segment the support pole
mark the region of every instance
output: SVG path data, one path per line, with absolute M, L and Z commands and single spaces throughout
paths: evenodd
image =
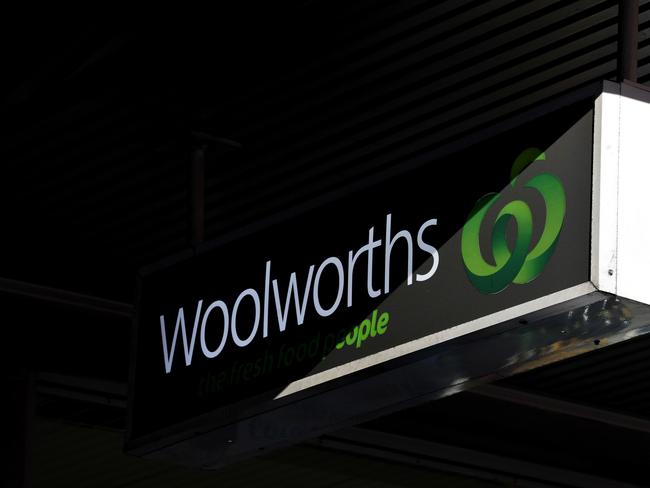
M 625 80 L 637 83 L 638 45 L 639 7 L 639 0 L 619 0 L 619 25 L 618 48 L 618 81 L 621 82 Z
M 32 484 L 31 476 L 32 470 L 32 436 L 34 412 L 34 374 L 27 369 L 22 369 L 9 376 L 7 388 L 8 392 L 7 399 L 9 413 L 6 417 L 6 426 L 8 454 L 5 458 L 7 465 L 4 470 L 6 486 L 12 488 L 29 488 Z
M 216 147 L 218 152 L 222 153 L 229 150 L 237 149 L 241 149 L 242 145 L 238 142 L 222 137 L 216 136 L 202 132 L 195 131 L 191 133 L 193 141 L 194 147 L 192 154 L 189 175 L 189 214 L 190 228 L 189 243 L 194 248 L 202 243 L 205 238 L 205 207 L 206 177 L 206 153 L 208 145 L 212 147 Z

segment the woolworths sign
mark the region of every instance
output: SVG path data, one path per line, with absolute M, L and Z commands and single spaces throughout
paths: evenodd
M 545 296 L 571 297 L 574 289 L 588 280 L 592 139 L 592 112 L 558 112 L 543 120 L 509 131 L 500 137 L 441 158 L 414 160 L 410 169 L 384 175 L 374 173 L 356 176 L 349 188 L 312 196 L 313 204 L 212 242 L 195 255 L 172 258 L 143 274 L 139 299 L 130 413 L 132 441 L 197 418 L 216 418 L 223 425 L 244 411 L 248 414 L 285 404 L 300 396 L 372 374 L 374 367 L 389 367 L 394 360 L 406 361 L 414 354 L 422 354 L 443 342 L 492 326 L 526 304 Z

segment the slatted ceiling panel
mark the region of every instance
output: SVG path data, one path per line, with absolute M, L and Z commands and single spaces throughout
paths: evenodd
M 638 63 L 638 79 L 639 83 L 650 83 L 650 53 L 645 53 L 645 50 L 644 53 L 640 53 Z M 639 49 L 642 51 L 650 45 L 650 22 L 646 21 L 640 21 L 639 32 Z M 646 0 L 641 2 L 640 9 L 641 15 L 650 11 L 650 1 Z
M 645 396 L 647 399 L 647 385 L 649 384 L 650 376 L 647 370 L 637 369 L 630 371 L 626 375 L 622 375 L 618 378 L 619 382 L 611 384 L 609 388 L 603 388 L 602 384 L 590 390 L 588 395 L 584 392 L 587 401 L 591 404 L 596 403 L 606 404 L 612 410 L 621 411 L 622 404 L 627 403 L 627 409 L 623 410 L 632 409 L 638 412 L 639 406 L 643 405 L 647 408 L 647 400 L 641 403 L 639 396 Z M 637 397 L 635 402 L 631 402 L 633 397 Z M 644 410 L 645 415 L 648 416 L 648 410 Z M 641 387 L 638 385 L 645 385 L 645 387 Z
M 75 125 L 60 128 L 53 134 L 43 131 L 34 135 L 34 140 L 15 151 L 11 159 L 13 163 L 29 169 L 22 172 L 31 178 L 21 197 L 47 209 L 52 204 L 63 208 L 71 204 L 76 205 L 82 195 L 95 185 L 106 186 L 108 182 L 114 185 L 118 180 L 111 180 L 106 171 L 121 167 L 128 169 L 129 165 L 124 165 L 125 161 L 133 160 L 149 149 L 134 131 L 141 122 L 131 122 L 134 113 L 117 109 L 106 116 L 96 113 L 75 121 Z M 52 125 L 57 128 L 57 122 L 53 121 Z M 117 166 L 111 162 L 118 162 Z
M 328 108 L 328 102 L 334 97 L 348 91 L 370 79 L 381 75 L 381 67 L 395 57 L 407 53 L 421 41 L 417 38 L 418 30 L 428 26 L 440 29 L 442 37 L 446 31 L 450 31 L 453 23 L 462 22 L 462 18 L 458 19 L 452 14 L 465 11 L 473 18 L 480 16 L 482 12 L 468 8 L 478 4 L 479 10 L 494 10 L 498 3 L 505 3 L 501 0 L 493 5 L 489 2 L 451 1 L 432 3 L 424 3 L 409 11 L 406 18 L 395 17 L 389 18 L 386 24 L 377 26 L 375 31 L 358 31 L 355 26 L 346 26 L 354 36 L 348 36 L 349 44 L 330 51 L 324 60 L 319 59 L 309 62 L 309 69 L 297 67 L 298 73 L 289 81 L 296 86 L 293 91 L 273 95 L 275 99 L 265 99 L 265 104 L 259 106 L 264 112 L 266 120 L 271 112 L 274 123 L 290 123 L 296 117 L 315 110 L 321 111 Z M 252 120 L 245 123 L 245 131 L 241 136 L 258 142 L 275 136 L 269 134 L 266 122 Z M 370 19 L 377 15 L 377 11 L 372 10 L 367 13 Z M 340 28 L 338 18 L 332 29 Z M 416 2 L 399 2 L 404 5 Z M 429 38 L 429 43 L 436 40 Z
M 182 227 L 187 219 L 187 195 L 183 192 L 177 192 L 177 181 L 168 181 L 169 191 L 161 193 L 148 192 L 145 196 L 151 199 L 146 202 L 146 206 L 131 206 L 113 214 L 108 209 L 102 214 L 96 214 L 95 219 L 101 221 L 97 223 L 98 231 L 115 237 L 114 241 L 130 240 L 129 236 L 119 234 L 126 229 L 150 233 L 162 232 L 167 234 L 172 230 L 177 233 L 177 229 L 169 229 L 167 225 L 162 225 L 172 223 Z M 159 240 L 158 236 L 149 234 L 149 245 L 155 240 Z M 107 219 L 101 222 L 102 215 Z M 160 172 L 153 175 L 159 176 Z
M 391 102 L 390 108 L 399 108 L 404 105 L 403 99 L 412 102 L 455 85 L 458 81 L 467 82 L 469 77 L 483 79 L 486 70 L 498 70 L 500 63 L 498 59 L 492 60 L 493 55 L 511 57 L 535 54 L 535 48 L 546 47 L 552 39 L 558 40 L 556 30 L 544 38 L 548 25 L 588 19 L 593 23 L 607 18 L 615 28 L 615 9 L 606 9 L 604 13 L 596 11 L 597 17 L 591 18 L 580 11 L 573 20 L 570 15 L 575 14 L 576 4 L 568 4 L 557 10 L 552 10 L 545 15 L 534 8 L 527 23 L 519 9 L 506 9 L 502 14 L 491 17 L 468 11 L 480 20 L 480 24 L 462 27 L 453 35 L 447 35 L 455 30 L 446 26 L 451 22 L 439 18 L 436 24 L 428 26 L 424 33 L 420 32 L 412 46 L 401 47 L 408 39 L 393 40 L 396 46 L 386 46 L 371 52 L 372 56 L 360 55 L 361 66 L 355 70 L 337 69 L 334 73 L 335 79 L 317 79 L 316 89 L 304 94 L 306 105 L 298 108 L 311 116 L 306 120 L 285 120 L 292 110 L 279 110 L 279 121 L 287 122 L 291 133 L 290 138 L 280 141 L 280 147 L 286 147 L 286 142 L 291 142 L 290 147 L 306 145 L 313 142 L 315 136 L 320 136 L 321 132 L 313 129 L 324 123 L 327 130 L 338 130 L 339 125 L 332 126 L 331 116 L 340 115 L 344 127 L 376 117 L 378 108 L 380 113 L 388 113 L 383 104 L 372 103 L 383 97 L 382 102 Z M 527 38 L 533 42 L 514 50 L 506 50 L 508 43 L 521 44 Z M 254 140 L 254 144 L 265 144 L 264 138 L 275 134 L 263 125 L 262 141 Z M 411 90 L 424 87 L 422 93 L 412 95 Z M 484 8 L 494 7 L 492 2 L 484 2 Z M 301 137 L 295 137 L 296 133 L 292 129 L 302 130 Z M 427 34 L 429 38 L 425 43 L 419 38 Z M 574 35 L 578 26 L 574 25 L 570 31 Z M 342 98 L 346 103 L 336 104 L 336 100 Z M 330 114 L 337 107 L 342 113 Z M 508 21 L 512 24 L 511 28 L 503 28 Z M 585 6 L 595 2 L 577 2 Z M 304 124 L 313 120 L 318 124 Z M 545 2 L 535 2 L 541 7 Z M 359 106 L 369 111 L 360 111 Z M 484 42 L 486 38 L 492 42 Z
M 600 378 L 600 380 L 592 383 L 587 383 L 583 381 L 565 389 L 561 394 L 568 394 L 575 397 L 579 397 L 584 403 L 589 404 L 599 403 L 615 409 L 622 399 L 628 398 L 628 396 L 633 395 L 639 391 L 639 385 L 648 385 L 649 373 L 638 369 L 633 370 L 627 369 L 627 370 L 609 378 Z
M 39 176 L 33 184 L 29 184 L 21 197 L 32 200 L 47 214 L 64 218 L 62 229 L 74 236 L 77 246 L 89 250 L 103 245 L 105 259 L 126 261 L 133 270 L 143 263 L 138 256 L 124 255 L 125 247 L 135 241 L 146 239 L 151 231 L 184 226 L 185 216 L 186 147 L 179 149 L 172 135 L 153 133 L 151 117 L 143 117 L 141 107 L 123 103 L 113 105 L 107 114 L 98 113 L 70 122 L 68 113 L 61 117 L 66 126 L 53 134 L 44 129 L 45 144 L 36 146 L 40 152 L 12 159 L 20 164 L 33 166 Z M 163 252 L 176 252 L 180 247 L 169 248 L 165 242 L 148 241 L 147 245 L 152 248 L 161 247 Z M 132 288 L 133 274 L 129 274 L 126 285 Z M 170 218 L 170 210 L 176 212 L 176 222 Z M 58 120 L 51 121 L 56 130 Z M 156 253 L 153 259 L 158 259 L 162 254 Z M 178 215 L 179 203 L 183 216 Z M 182 228 L 179 234 L 186 236 Z
M 617 411 L 628 412 L 650 412 L 650 392 L 646 391 L 647 392 L 639 392 L 635 395 L 631 395 L 626 398 L 621 398 L 614 407 Z
M 4 44 L 7 48 L 3 54 L 3 59 L 12 70 L 5 75 L 2 82 L 6 89 L 3 94 L 3 101 L 10 107 L 40 96 L 49 89 L 63 81 L 64 76 L 82 63 L 92 52 L 101 40 L 94 28 L 79 24 L 73 29 L 66 29 L 49 21 L 41 22 L 30 15 L 28 27 L 21 24 L 26 20 L 15 14 L 3 27 Z
M 612 0 L 452 0 L 437 2 L 414 0 L 399 2 L 369 1 L 352 2 L 344 8 L 329 2 L 291 2 L 264 21 L 266 31 L 252 29 L 256 24 L 236 9 L 223 12 L 232 25 L 245 25 L 226 37 L 201 25 L 189 36 L 171 37 L 161 29 L 143 33 L 137 29 L 109 54 L 99 56 L 117 33 L 94 31 L 86 47 L 65 46 L 74 62 L 60 61 L 54 86 L 40 91 L 65 98 L 49 102 L 37 117 L 27 118 L 23 130 L 1 139 L 0 149 L 21 169 L 22 185 L 29 187 L 22 198 L 41 201 L 45 221 L 50 214 L 77 226 L 67 230 L 70 241 L 102 257 L 108 268 L 127 263 L 121 286 L 132 288 L 133 269 L 185 247 L 188 224 L 186 214 L 186 171 L 190 156 L 189 131 L 202 128 L 243 143 L 242 151 L 208 155 L 207 237 L 214 237 L 380 170 L 397 167 L 414 157 L 435 157 L 434 148 L 595 80 L 614 77 L 616 60 L 617 2 Z M 644 26 L 649 22 L 648 1 L 643 1 L 641 19 Z M 645 73 L 646 45 L 641 43 L 641 75 Z
M 129 241 L 126 234 L 122 242 L 118 241 L 113 244 L 122 246 L 115 253 L 115 257 L 120 258 L 133 269 L 136 269 L 144 264 L 150 264 L 159 261 L 162 257 L 175 254 L 187 248 L 187 235 L 189 231 L 182 232 L 174 224 L 167 227 L 158 226 L 145 238 L 141 238 L 137 241 Z M 129 275 L 130 280 L 130 286 L 134 285 L 133 275 Z M 173 230 L 164 230 L 169 228 Z M 137 232 L 133 231 L 132 235 Z
M 448 35 L 465 22 L 477 19 L 501 5 L 513 2 L 483 2 L 478 10 L 459 8 L 454 11 L 459 17 L 439 15 L 438 9 L 417 13 L 415 18 L 419 20 L 419 30 L 413 32 L 410 25 L 397 25 L 389 29 L 394 35 L 383 42 L 377 42 L 354 52 L 355 56 L 345 60 L 335 68 L 322 72 L 312 73 L 311 79 L 299 84 L 298 92 L 291 95 L 291 99 L 280 98 L 271 122 L 286 128 L 286 133 L 270 131 L 266 121 L 258 126 L 259 132 L 245 133 L 240 137 L 245 140 L 251 140 L 255 147 L 261 147 L 265 155 L 270 151 L 297 147 L 313 141 L 314 135 L 320 134 L 319 129 L 331 130 L 339 126 L 332 126 L 333 119 L 338 116 L 338 122 L 349 123 L 349 117 L 357 117 L 360 102 L 377 100 L 378 90 L 397 92 L 403 87 L 405 74 L 407 82 L 417 75 L 417 63 L 428 62 L 444 50 L 446 41 L 461 36 L 462 28 L 453 36 Z M 281 152 L 277 157 L 287 156 Z M 273 160 L 270 155 L 265 161 Z
M 616 345 L 611 346 L 558 363 L 518 375 L 501 381 L 504 385 L 580 404 L 617 412 L 625 413 L 642 418 L 650 419 L 650 393 L 647 386 L 650 382 L 650 338 L 638 337 Z
M 147 236 L 149 232 L 166 229 L 171 224 L 175 227 L 174 217 L 182 226 L 186 218 L 184 187 L 179 188 L 179 175 L 181 183 L 185 181 L 186 173 L 184 166 L 179 168 L 179 160 L 163 161 L 157 160 L 153 154 L 137 145 L 129 152 L 119 151 L 115 153 L 95 154 L 95 160 L 103 161 L 103 170 L 92 179 L 87 179 L 87 184 L 80 189 L 76 182 L 70 182 L 70 191 L 56 203 L 70 207 L 79 207 L 86 210 L 81 212 L 71 212 L 68 225 L 77 229 L 81 236 L 88 232 L 88 238 L 98 238 L 110 245 L 119 244 L 118 251 L 132 240 L 134 235 Z M 140 160 L 138 167 L 129 167 L 122 164 L 121 158 L 132 160 L 136 158 Z M 120 185 L 110 184 L 120 180 Z M 66 189 L 66 184 L 62 182 L 61 187 Z M 105 159 L 105 154 L 113 156 Z M 157 245 L 154 241 L 148 245 Z M 117 146 L 123 149 L 128 146 Z
M 412 83 L 413 78 L 420 75 L 421 68 L 425 67 L 430 72 L 439 73 L 463 64 L 463 55 L 467 47 L 471 48 L 470 55 L 474 57 L 480 50 L 477 40 L 481 33 L 485 34 L 486 24 L 494 31 L 511 19 L 518 18 L 518 10 L 513 2 L 486 2 L 471 10 L 459 9 L 462 13 L 450 18 L 435 18 L 420 26 L 416 32 L 409 31 L 400 38 L 390 39 L 390 43 L 361 54 L 356 62 L 350 63 L 350 67 L 334 72 L 334 79 L 319 80 L 315 90 L 307 94 L 310 101 L 309 110 L 318 109 L 315 113 L 320 113 L 330 105 L 333 97 L 353 97 L 356 101 L 360 95 L 361 100 L 368 99 L 367 95 L 374 96 L 377 88 L 394 91 L 406 83 Z M 337 89 L 324 91 L 323 88 L 333 86 Z M 470 23 L 474 23 L 475 29 L 468 29 Z M 498 9 L 500 3 L 505 8 Z M 323 98 L 324 93 L 329 97 Z M 367 91 L 370 86 L 373 90 Z
M 71 127 L 60 127 L 54 122 L 58 132 L 51 134 L 38 135 L 45 140 L 35 148 L 35 154 L 25 154 L 23 158 L 36 160 L 51 186 L 55 186 L 58 178 L 68 177 L 68 172 L 74 172 L 79 177 L 91 180 L 97 176 L 103 176 L 97 170 L 101 171 L 105 169 L 105 165 L 95 159 L 108 151 L 119 149 L 120 145 L 147 144 L 148 140 L 141 138 L 147 125 L 146 121 L 141 119 L 134 107 L 118 106 L 114 104 L 112 108 L 107 108 L 107 113 L 91 113 L 87 118 L 75 120 L 75 125 Z
M 115 211 L 116 220 L 111 219 L 98 222 L 101 227 L 118 225 L 124 211 L 137 211 L 139 207 L 134 207 L 135 203 L 140 202 L 153 210 L 162 205 L 166 205 L 168 200 L 178 201 L 179 196 L 184 195 L 186 191 L 189 155 L 186 146 L 173 138 L 161 147 L 159 141 L 153 140 L 147 141 L 148 133 L 136 133 L 125 137 L 124 143 L 134 144 L 134 148 L 142 150 L 123 160 L 114 158 L 93 171 L 94 179 L 88 181 L 88 185 L 83 190 L 87 196 L 84 202 L 100 210 L 99 215 L 110 217 L 111 211 Z
M 8 107 L 8 118 L 11 122 L 11 126 L 13 130 L 0 132 L 0 140 L 2 151 L 7 152 L 16 151 L 34 145 L 34 139 L 35 135 L 46 137 L 56 136 L 57 132 L 63 132 L 72 130 L 78 127 L 80 123 L 90 123 L 101 120 L 103 116 L 116 117 L 112 110 L 116 107 L 109 106 L 105 101 L 101 101 L 97 100 L 77 100 L 58 110 L 47 111 L 39 117 L 32 117 L 25 121 L 17 120 L 34 110 L 33 107 L 19 109 L 15 107 Z M 16 126 L 20 127 L 20 130 L 15 130 Z
M 291 205 L 378 168 L 399 164 L 463 133 L 492 123 L 519 110 L 597 79 L 614 77 L 617 26 L 615 2 L 538 2 L 524 5 L 530 10 L 523 16 L 521 2 L 515 10 L 497 2 L 483 2 L 483 8 L 492 7 L 493 17 L 483 15 L 478 25 L 461 29 L 460 39 L 445 38 L 446 45 L 455 47 L 452 60 L 462 66 L 458 71 L 450 67 L 450 60 L 440 54 L 447 52 L 433 40 L 425 42 L 426 34 L 434 40 L 439 33 L 431 22 L 420 30 L 394 42 L 398 46 L 377 51 L 370 60 L 356 60 L 366 71 L 346 79 L 345 74 L 354 70 L 346 65 L 324 81 L 317 79 L 314 83 L 320 94 L 308 91 L 302 95 L 308 102 L 305 108 L 298 100 L 281 112 L 282 124 L 261 119 L 259 123 L 268 135 L 259 140 L 247 141 L 247 133 L 239 139 L 252 151 L 251 161 L 238 170 L 223 173 L 208 183 L 208 216 L 212 235 L 253 218 L 263 209 L 271 212 Z M 402 53 L 399 43 L 412 38 L 418 39 Z M 256 174 L 251 174 L 249 166 L 256 168 Z M 480 25 L 490 26 L 481 32 Z
M 322 47 L 315 53 L 310 52 L 297 60 L 287 71 L 280 73 L 277 77 L 253 84 L 244 94 L 237 94 L 225 100 L 220 100 L 221 107 L 231 114 L 234 129 L 242 127 L 248 132 L 255 130 L 265 130 L 264 124 L 255 123 L 261 113 L 266 118 L 270 112 L 276 111 L 276 116 L 293 109 L 289 101 L 299 97 L 305 91 L 303 87 L 312 85 L 318 80 L 342 69 L 349 60 L 358 58 L 358 50 L 372 42 L 370 49 L 377 49 L 376 42 L 388 26 L 401 32 L 403 19 L 418 21 L 420 13 L 427 11 L 433 7 L 429 0 L 413 0 L 402 2 L 369 0 L 361 2 L 347 2 L 344 9 L 333 9 L 330 3 L 317 1 L 303 4 L 298 10 L 300 20 L 310 32 L 314 27 L 321 30 L 325 38 Z M 438 9 L 442 13 L 463 5 L 474 3 L 466 0 L 443 0 L 435 3 L 434 9 Z M 238 110 L 242 105 L 247 106 L 248 112 L 242 112 Z M 293 51 L 298 49 L 295 43 L 289 48 Z M 286 90 L 287 83 L 291 83 L 292 89 Z
M 141 156 L 141 164 L 135 168 L 126 168 L 119 166 L 110 169 L 96 180 L 86 189 L 87 193 L 82 203 L 98 210 L 92 215 L 80 216 L 82 221 L 97 220 L 101 229 L 102 217 L 115 217 L 119 220 L 125 213 L 134 209 L 134 205 L 142 201 L 149 203 L 155 203 L 158 198 L 164 198 L 168 195 L 183 191 L 178 178 L 179 174 L 179 166 L 177 160 L 167 161 L 158 161 L 153 153 L 148 152 Z M 120 181 L 120 187 L 105 184 L 106 181 L 116 181 Z M 72 201 L 75 197 L 68 197 Z M 181 174 L 185 176 L 186 171 Z
M 186 214 L 178 212 L 171 213 L 164 218 L 141 218 L 139 223 L 119 228 L 119 234 L 105 232 L 100 236 L 105 238 L 107 247 L 113 246 L 109 256 L 110 261 L 119 260 L 127 269 L 128 275 L 124 276 L 124 284 L 131 291 L 134 284 L 135 271 L 141 266 L 159 261 L 162 257 L 174 254 L 187 248 L 187 240 L 188 230 L 185 225 Z M 156 214 L 165 212 L 165 210 L 156 209 Z M 150 208 L 142 209 L 142 213 L 149 212 Z M 184 200 L 178 203 L 184 206 Z
M 553 367 L 543 368 L 533 374 L 530 374 L 530 379 L 534 379 L 534 387 L 545 388 L 554 388 L 560 393 L 578 392 L 580 388 L 595 385 L 626 372 L 626 366 L 646 361 L 650 358 L 647 348 L 648 340 L 633 340 L 631 344 L 627 344 L 623 347 L 616 346 L 607 348 L 589 355 L 581 356 L 573 360 L 559 363 Z M 525 375 L 521 377 L 521 381 L 527 381 Z M 515 383 L 520 380 L 512 379 Z
M 83 148 L 95 143 L 93 147 L 104 150 L 104 146 L 111 146 L 120 140 L 124 134 L 128 134 L 142 125 L 142 121 L 133 118 L 134 110 L 127 107 L 117 107 L 113 105 L 113 107 L 105 107 L 108 111 L 104 114 L 93 112 L 82 119 L 78 118 L 73 124 L 60 124 L 55 121 L 52 125 L 52 131 L 38 134 L 42 139 L 38 145 L 31 146 L 23 157 L 39 160 L 39 165 L 44 168 L 65 166 L 65 160 L 54 161 L 48 164 L 50 158 L 39 158 L 50 154 L 57 155 L 67 152 L 72 152 L 79 147 Z M 69 117 L 67 116 L 60 118 L 64 121 Z
M 176 222 L 168 216 L 169 222 L 162 218 L 152 222 L 147 219 L 142 219 L 142 223 L 138 226 L 122 226 L 118 232 L 112 233 L 108 231 L 85 236 L 88 241 L 100 239 L 105 239 L 107 248 L 113 247 L 113 251 L 107 257 L 104 253 L 104 259 L 108 258 L 109 262 L 120 259 L 123 265 L 132 271 L 134 266 L 141 266 L 143 262 L 150 262 L 145 259 L 149 257 L 155 261 L 163 255 L 173 254 L 186 247 L 186 238 L 177 236 Z M 132 240 L 135 234 L 140 238 L 136 241 Z M 146 238 L 141 236 L 148 231 Z M 174 231 L 165 231 L 171 227 Z M 132 280 L 134 275 L 129 275 Z M 143 209 L 144 212 L 150 209 Z
M 40 203 L 45 206 L 53 203 L 72 204 L 79 203 L 79 192 L 92 193 L 91 189 L 105 187 L 107 181 L 118 181 L 118 179 L 130 177 L 129 168 L 124 166 L 123 162 L 136 160 L 149 155 L 151 151 L 147 145 L 137 138 L 129 141 L 121 140 L 115 144 L 105 141 L 101 148 L 90 146 L 81 146 L 68 153 L 63 154 L 55 158 L 47 158 L 53 164 L 74 158 L 84 163 L 64 171 L 59 168 L 38 169 L 41 175 L 48 174 L 47 179 L 40 178 L 27 192 L 26 196 L 31 197 L 42 195 L 39 199 Z M 51 190 L 59 188 L 66 189 L 64 195 L 59 195 Z M 73 219 L 84 219 L 84 214 L 73 215 Z M 88 182 L 83 188 L 79 188 L 80 181 Z
M 152 158 L 150 148 L 144 143 L 136 138 L 129 140 L 122 139 L 115 144 L 105 141 L 99 147 L 91 145 L 77 148 L 71 148 L 71 152 L 66 152 L 55 158 L 48 159 L 54 163 L 75 159 L 83 162 L 72 171 L 68 172 L 56 167 L 48 170 L 39 169 L 39 173 L 46 178 L 45 182 L 39 178 L 41 185 L 34 185 L 30 190 L 28 197 L 39 197 L 39 203 L 46 208 L 53 204 L 66 208 L 83 206 L 87 209 L 93 208 L 88 206 L 100 203 L 101 195 L 117 190 L 114 182 L 129 182 L 134 176 L 133 169 L 123 164 L 125 160 L 129 161 Z M 70 216 L 76 223 L 82 223 L 90 218 L 90 214 L 80 212 Z M 88 165 L 83 163 L 88 160 Z M 44 176 L 51 173 L 50 177 Z M 83 181 L 83 185 L 78 184 Z
M 340 124 L 328 127 L 325 131 L 313 131 L 298 139 L 292 144 L 293 156 L 300 153 L 304 147 L 313 148 L 314 143 L 320 143 L 333 150 L 344 145 L 345 129 L 370 126 L 374 121 L 380 120 L 384 123 L 375 129 L 376 123 L 372 125 L 372 129 L 386 130 L 406 124 L 417 115 L 427 115 L 443 102 L 439 97 L 444 96 L 444 102 L 449 103 L 502 84 L 517 75 L 544 65 L 570 49 L 573 45 L 564 45 L 566 38 L 561 38 L 552 45 L 547 37 L 534 32 L 527 43 L 520 42 L 522 51 L 535 55 L 531 60 L 525 58 L 521 59 L 521 50 L 500 50 L 493 56 L 480 56 L 478 63 L 472 62 L 459 66 L 457 71 L 431 59 L 430 65 L 438 65 L 434 70 L 429 66 L 417 82 L 400 88 L 396 83 L 386 85 L 384 92 L 380 94 L 381 102 L 365 101 L 368 97 L 361 93 L 358 100 L 362 105 L 363 110 L 349 110 L 343 115 L 350 116 Z M 562 29 L 562 34 L 573 35 L 580 32 L 580 27 L 597 32 L 592 42 L 609 40 L 616 35 L 616 24 L 612 16 L 614 10 L 608 9 L 597 14 L 606 19 L 604 26 L 593 25 L 593 19 L 581 19 L 582 23 L 570 24 Z M 473 82 L 473 88 L 455 92 L 458 84 L 469 84 Z M 585 42 L 579 38 L 571 43 L 578 47 Z M 541 24 L 545 26 L 547 18 L 538 19 Z M 485 78 L 491 73 L 497 74 L 491 78 Z M 524 25 L 525 31 L 530 32 L 527 25 Z M 490 82 L 492 87 L 485 86 L 486 82 Z M 391 96 L 394 92 L 398 97 Z

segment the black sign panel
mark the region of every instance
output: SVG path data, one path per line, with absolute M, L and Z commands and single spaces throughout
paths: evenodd
M 138 440 L 215 410 L 222 425 L 234 420 L 241 405 L 261 411 L 308 389 L 328 387 L 336 378 L 358 374 L 372 366 L 419 351 L 489 324 L 480 318 L 588 282 L 593 113 L 583 106 L 563 110 L 491 140 L 351 192 L 333 192 L 328 203 L 247 233 L 207 245 L 199 254 L 153 270 L 142 277 L 136 334 L 130 405 L 130 441 Z

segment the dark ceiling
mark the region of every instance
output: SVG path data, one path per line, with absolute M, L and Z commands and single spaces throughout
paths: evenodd
M 462 136 L 595 81 L 614 77 L 616 60 L 617 6 L 616 1 L 458 1 L 428 2 L 413 0 L 404 2 L 360 1 L 339 9 L 328 2 L 239 3 L 219 6 L 217 13 L 187 12 L 155 22 L 143 16 L 111 25 L 16 21 L 16 32 L 6 32 L 8 50 L 3 78 L 6 93 L 2 107 L 9 123 L 0 141 L 0 153 L 7 170 L 3 179 L 6 236 L 2 267 L 4 277 L 69 289 L 132 303 L 135 269 L 188 246 L 187 173 L 197 131 L 235 142 L 240 148 L 220 142 L 208 143 L 206 226 L 209 239 L 331 191 L 354 180 L 425 156 L 434 160 L 440 147 Z M 650 46 L 645 39 L 650 22 L 649 4 L 641 3 L 640 75 L 650 72 Z
M 6 121 L 0 140 L 0 157 L 6 172 L 0 183 L 4 226 L 1 277 L 132 303 L 137 269 L 189 246 L 188 165 L 201 133 L 220 139 L 207 144 L 206 233 L 208 240 L 304 203 L 358 179 L 404 165 L 420 157 L 434 161 L 449 144 L 541 104 L 616 75 L 617 0 L 532 0 L 358 1 L 340 4 L 315 0 L 277 2 L 221 2 L 209 11 L 166 12 L 159 20 L 141 15 L 114 23 L 17 19 L 3 33 L 2 111 Z M 34 367 L 42 372 L 106 379 L 124 386 L 127 377 L 130 322 L 127 318 L 77 311 L 3 293 L 0 298 L 13 327 L 3 357 L 40 358 Z M 633 366 L 648 363 L 642 342 L 612 352 L 607 362 L 621 367 L 619 375 L 605 369 L 598 357 L 512 379 L 505 386 L 647 417 L 649 395 L 630 386 L 647 384 L 647 371 Z M 51 464 L 61 472 L 42 471 L 42 484 L 69 479 L 69 456 L 81 455 L 82 449 L 66 454 L 57 442 L 66 442 L 79 433 L 74 427 L 58 438 L 60 423 L 87 423 L 103 429 L 120 429 L 123 411 L 110 409 L 111 426 L 97 409 L 78 422 L 79 411 L 43 395 L 42 440 L 37 455 L 44 459 L 59 451 Z M 640 1 L 639 82 L 650 82 L 650 1 Z M 299 452 L 313 477 L 325 476 L 308 448 Z M 110 434 L 107 440 L 88 440 L 98 453 L 110 451 L 118 436 Z M 154 484 L 172 471 L 164 466 L 136 486 Z M 269 469 L 286 474 L 291 454 Z M 331 486 L 344 486 L 355 478 L 330 476 Z M 474 486 L 468 482 L 440 479 L 447 486 Z M 245 465 L 230 472 L 235 478 L 250 469 Z M 390 483 L 400 485 L 397 468 Z M 575 382 L 556 381 L 567 373 Z M 368 470 L 380 469 L 366 459 Z M 621 384 L 619 393 L 606 389 Z

